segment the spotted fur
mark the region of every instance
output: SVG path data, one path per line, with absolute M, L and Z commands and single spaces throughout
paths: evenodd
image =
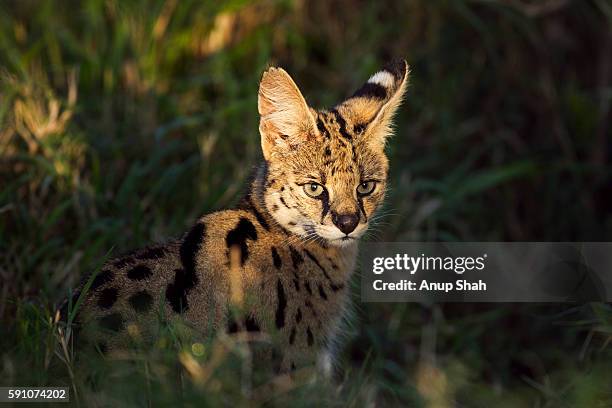
M 358 239 L 364 234 L 373 215 L 383 200 L 389 164 L 383 149 L 390 133 L 391 119 L 400 102 L 407 84 L 408 65 L 401 61 L 388 65 L 374 75 L 348 99 L 329 110 L 316 110 L 310 107 L 289 75 L 281 68 L 270 68 L 263 74 L 259 91 L 260 134 L 264 160 L 258 168 L 245 196 L 237 207 L 204 216 L 179 240 L 138 251 L 108 262 L 93 279 L 78 317 L 81 324 L 87 328 L 85 337 L 93 338 L 100 350 L 121 349 L 133 342 L 154 341 L 158 320 L 182 319 L 204 335 L 210 330 L 268 332 L 277 340 L 280 369 L 287 370 L 333 357 L 335 344 L 348 306 L 348 284 L 355 266 Z M 242 317 L 229 311 L 242 310 Z

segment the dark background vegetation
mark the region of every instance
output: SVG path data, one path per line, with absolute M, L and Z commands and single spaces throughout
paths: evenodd
M 109 363 L 94 355 L 79 360 L 51 315 L 54 305 L 107 256 L 181 234 L 199 215 L 235 204 L 252 167 L 260 158 L 256 96 L 261 73 L 268 65 L 280 65 L 292 74 L 312 106 L 330 106 L 350 94 L 388 59 L 405 57 L 412 67 L 411 84 L 397 119 L 396 134 L 388 148 L 392 170 L 385 219 L 374 235 L 379 240 L 504 241 L 607 241 L 612 231 L 610 104 L 612 100 L 612 3 L 606 0 L 480 1 L 299 1 L 259 2 L 86 0 L 82 1 L 5 1 L 0 1 L 0 247 L 1 385 L 67 385 L 82 405 L 205 403 L 246 404 L 322 403 L 339 405 L 518 406 L 612 406 L 612 310 L 609 305 L 357 304 L 355 322 L 348 335 L 336 381 L 303 382 L 273 377 L 264 389 L 251 382 L 248 353 L 239 343 L 214 341 L 195 347 L 170 330 L 156 350 Z

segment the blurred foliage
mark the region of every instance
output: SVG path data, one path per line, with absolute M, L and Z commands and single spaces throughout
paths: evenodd
M 357 304 L 355 324 L 348 336 L 336 384 L 273 378 L 270 392 L 252 389 L 244 346 L 232 339 L 211 339 L 200 348 L 167 332 L 157 350 L 108 365 L 93 356 L 75 364 L 70 343 L 63 345 L 50 311 L 56 302 L 105 256 L 180 234 L 198 215 L 228 206 L 237 201 L 252 167 L 260 158 L 255 95 L 261 73 L 268 65 L 281 65 L 292 74 L 312 106 L 331 106 L 348 95 L 389 58 L 405 57 L 412 66 L 411 84 L 388 149 L 392 172 L 384 222 L 375 229 L 377 240 L 473 240 L 590 241 L 609 240 L 612 227 L 610 104 L 612 97 L 612 7 L 607 0 L 574 1 L 460 0 L 366 2 L 355 0 L 316 1 L 130 1 L 106 0 L 60 1 L 0 1 L 0 311 L 4 329 L 0 376 L 3 384 L 63 384 L 72 386 L 84 403 L 144 405 L 144 401 L 199 403 L 246 404 L 249 397 L 262 404 L 412 405 L 453 406 L 612 406 L 609 372 L 612 325 L 609 306 Z

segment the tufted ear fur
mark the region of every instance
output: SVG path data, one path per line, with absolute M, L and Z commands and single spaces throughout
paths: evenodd
M 260 116 L 260 131 L 262 151 L 265 159 L 269 160 L 275 150 L 293 148 L 301 142 L 317 137 L 314 116 L 297 86 L 290 76 L 281 68 L 272 67 L 265 71 L 261 80 L 258 97 L 258 108 Z
M 340 104 L 337 108 L 345 117 L 349 117 L 356 127 L 361 129 L 368 143 L 379 148 L 384 148 L 385 142 L 391 131 L 392 119 L 401 102 L 408 83 L 409 67 L 405 60 L 390 63 L 384 66 L 383 69 L 371 76 L 367 82 L 350 97 Z

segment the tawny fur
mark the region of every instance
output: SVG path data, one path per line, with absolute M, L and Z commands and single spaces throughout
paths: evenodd
M 310 107 L 289 75 L 281 68 L 271 68 L 264 73 L 259 92 L 260 132 L 264 161 L 259 167 L 245 197 L 236 208 L 205 215 L 180 240 L 156 247 L 147 248 L 107 262 L 95 279 L 78 314 L 85 336 L 107 349 L 121 349 L 130 344 L 155 340 L 160 320 L 180 320 L 204 335 L 219 330 L 234 331 L 241 330 L 274 333 L 280 350 L 280 368 L 285 370 L 311 363 L 335 352 L 334 344 L 349 303 L 349 282 L 355 267 L 358 240 L 366 230 L 370 219 L 383 200 L 388 168 L 384 148 L 393 115 L 400 103 L 407 84 L 408 66 L 404 61 L 390 64 L 376 74 L 350 98 L 330 110 L 316 110 Z M 359 220 L 352 231 L 345 233 L 335 224 L 342 214 Z M 313 198 L 304 191 L 312 182 L 323 186 L 326 194 Z M 373 192 L 361 196 L 356 188 L 368 180 L 374 182 Z M 239 310 L 243 313 L 237 317 L 229 310 Z

